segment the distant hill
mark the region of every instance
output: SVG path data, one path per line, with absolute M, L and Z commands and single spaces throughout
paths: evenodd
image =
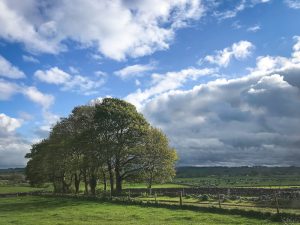
M 256 167 L 177 167 L 176 170 L 176 177 L 179 178 L 193 178 L 207 176 L 260 176 L 283 175 L 293 175 L 300 176 L 300 167 L 268 167 L 258 166 Z
M 9 173 L 24 173 L 25 172 L 25 168 L 9 168 L 7 169 L 0 169 L 0 174 Z

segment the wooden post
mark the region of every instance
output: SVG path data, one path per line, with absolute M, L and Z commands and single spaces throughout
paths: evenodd
M 218 198 L 219 208 L 221 208 L 221 205 L 220 194 L 218 194 Z
M 155 191 L 155 204 L 157 204 L 157 195 Z
M 279 205 L 278 201 L 277 194 L 278 193 L 274 192 L 275 200 L 277 212 L 278 215 L 280 213 L 279 209 Z
M 180 197 L 179 202 L 181 207 L 183 205 L 182 198 L 182 190 L 180 193 Z
M 184 196 L 185 196 L 185 192 L 184 187 L 182 191 L 183 195 Z

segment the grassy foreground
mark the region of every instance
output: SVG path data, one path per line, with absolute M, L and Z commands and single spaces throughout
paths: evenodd
M 44 190 L 48 190 L 49 189 L 41 188 L 36 188 L 28 186 L 0 186 L 0 194 L 12 193 L 29 192 L 40 191 Z
M 258 224 L 280 224 L 264 220 L 243 217 L 236 215 L 225 215 L 203 212 L 198 212 L 186 210 L 176 210 L 162 208 L 122 205 L 107 202 L 103 203 L 84 200 L 68 199 L 64 198 L 30 197 L 16 197 L 12 198 L 0 198 L 0 224 L 20 224 L 24 225 L 29 224 L 96 224 L 108 224 L 110 225 L 119 224 L 176 224 L 247 224 L 251 225 Z

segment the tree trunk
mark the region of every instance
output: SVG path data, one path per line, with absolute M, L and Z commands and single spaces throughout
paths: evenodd
M 89 182 L 92 195 L 96 195 L 96 190 L 97 180 L 95 174 L 92 174 L 90 179 Z
M 88 183 L 87 179 L 86 170 L 84 172 L 84 176 L 85 190 L 85 194 L 88 194 L 89 193 L 88 188 Z
M 153 174 L 151 172 L 148 182 L 148 189 L 151 189 L 152 187 L 153 178 Z
M 122 177 L 120 173 L 120 163 L 118 159 L 117 158 L 115 168 L 116 184 L 116 192 L 117 194 L 121 194 L 122 190 Z
M 107 184 L 106 175 L 104 171 L 103 174 L 103 188 L 105 192 L 107 189 Z
M 76 172 L 74 175 L 75 179 L 74 177 L 75 192 L 77 195 L 79 193 L 80 183 L 80 175 L 76 175 L 78 174 Z
M 111 164 L 111 161 L 109 160 L 108 159 L 107 163 L 109 175 L 110 181 L 110 186 L 111 192 L 113 195 L 114 189 L 114 176 Z

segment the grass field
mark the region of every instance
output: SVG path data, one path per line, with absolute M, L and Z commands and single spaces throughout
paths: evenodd
M 0 186 L 0 194 L 12 193 L 29 192 L 37 191 L 42 190 L 46 190 L 43 188 L 37 188 L 26 186 Z
M 211 186 L 220 187 L 254 187 L 275 188 L 285 188 L 300 187 L 300 176 L 283 176 L 275 175 L 267 177 L 268 176 L 225 176 L 227 175 L 221 176 L 210 176 L 206 176 L 194 178 L 175 178 L 173 183 L 192 186 L 203 187 L 213 187 Z
M 1 198 L 0 205 L 0 224 L 6 225 L 13 224 L 20 224 L 24 225 L 31 224 L 44 224 L 104 224 L 114 225 L 115 224 L 160 224 L 164 225 L 171 224 L 211 224 L 247 224 L 251 225 L 260 224 L 281 224 L 269 221 L 244 217 L 236 215 L 226 215 L 211 213 L 186 210 L 176 210 L 161 208 L 137 206 L 126 206 L 113 203 L 105 203 L 63 198 L 31 197 L 16 197 L 14 198 Z

